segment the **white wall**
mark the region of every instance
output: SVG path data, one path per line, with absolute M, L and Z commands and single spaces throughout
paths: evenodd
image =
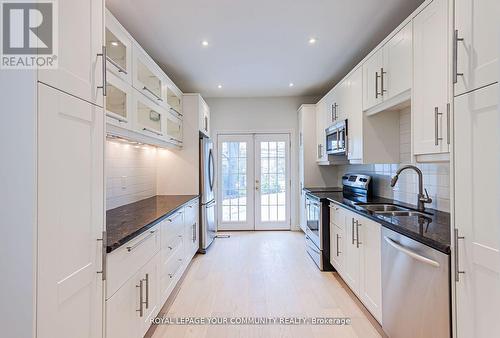
M 106 153 L 105 157 L 106 165 L 106 208 L 107 210 L 157 195 L 157 183 L 156 179 L 157 165 L 157 149 L 151 146 L 137 145 L 133 145 L 109 139 L 106 143 Z
M 407 164 L 411 164 L 411 121 L 410 108 L 400 111 L 400 163 L 395 164 L 353 165 L 340 166 L 336 168 L 339 174 L 339 184 L 341 184 L 341 178 L 344 173 L 364 173 L 372 176 L 374 180 L 374 194 L 380 196 L 385 197 L 412 204 L 416 204 L 418 192 L 418 181 L 416 173 L 410 170 L 402 173 L 395 187 L 390 187 L 390 180 L 400 166 Z M 416 164 L 423 172 L 424 187 L 427 188 L 429 195 L 433 200 L 427 207 L 450 213 L 450 166 L 448 162 L 444 163 L 434 163 Z
M 292 180 L 291 197 L 291 213 L 292 229 L 297 230 L 299 222 L 298 207 L 299 197 L 297 193 L 298 189 L 297 181 L 298 173 L 298 127 L 297 110 L 301 104 L 308 103 L 317 103 L 317 97 L 266 97 L 264 98 L 207 98 L 206 102 L 210 106 L 211 116 L 212 136 L 216 142 L 216 136 L 221 133 L 234 132 L 283 132 L 290 133 L 292 142 L 291 151 L 291 176 Z

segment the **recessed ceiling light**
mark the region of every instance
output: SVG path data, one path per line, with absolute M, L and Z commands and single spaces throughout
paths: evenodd
M 289 83 L 289 87 L 293 87 L 294 85 L 294 83 Z
M 205 47 L 209 45 L 208 41 L 204 40 L 204 42 L 203 40 L 201 44 L 203 44 L 201 45 Z
M 112 41 L 111 44 L 113 46 L 118 46 L 119 45 L 118 42 L 114 41 Z
M 317 41 L 317 39 L 313 37 L 312 36 L 309 40 L 309 44 L 311 44 L 311 45 L 316 43 Z
M 223 87 L 220 83 L 217 87 L 220 89 Z

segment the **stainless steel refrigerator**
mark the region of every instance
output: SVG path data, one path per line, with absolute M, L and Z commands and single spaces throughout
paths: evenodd
M 199 252 L 204 254 L 216 236 L 215 213 L 216 204 L 214 191 L 215 187 L 215 167 L 213 151 L 213 141 L 209 138 L 204 137 L 200 139 L 200 191 L 201 195 L 200 212 L 200 247 Z

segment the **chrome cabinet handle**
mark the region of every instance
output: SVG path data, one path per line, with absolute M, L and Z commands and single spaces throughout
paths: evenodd
M 196 224 L 195 222 L 192 226 L 193 235 L 192 240 L 194 244 L 196 241 Z
M 101 266 L 101 270 L 96 273 L 100 273 L 103 281 L 106 280 L 107 262 L 107 235 L 106 231 L 102 231 L 102 238 L 96 240 L 100 241 L 102 245 L 101 246 L 101 262 L 102 260 Z
M 135 288 L 139 288 L 139 309 L 136 310 L 136 312 L 139 312 L 139 316 L 142 317 L 143 317 L 144 313 L 143 304 L 144 304 L 143 293 L 143 279 L 141 279 L 138 286 L 137 284 Z
M 387 74 L 387 72 L 385 72 L 383 66 L 381 69 L 381 77 L 380 75 L 381 81 L 381 90 L 380 95 L 383 96 L 385 92 L 387 92 L 386 88 L 385 90 L 384 87 L 384 74 Z
M 435 145 L 437 146 L 439 145 L 439 141 L 442 140 L 442 137 L 439 137 L 439 122 L 438 120 L 440 115 L 442 115 L 443 114 L 439 112 L 439 108 L 437 107 L 436 106 L 434 110 L 435 116 Z
M 146 274 L 144 280 L 146 284 L 145 291 L 146 297 L 145 304 L 145 308 L 148 309 L 149 307 L 149 274 Z
M 178 211 L 180 212 L 177 212 L 174 216 L 167 219 L 169 222 L 172 222 L 178 217 L 182 214 L 182 211 Z
M 454 228 L 454 237 L 455 239 L 454 244 L 455 264 L 455 281 L 458 282 L 460 281 L 460 274 L 465 274 L 465 271 L 461 271 L 459 265 L 459 254 L 458 241 L 466 238 L 462 236 L 459 236 L 458 229 Z
M 357 219 L 356 221 L 356 247 L 359 248 L 360 244 L 361 244 L 363 243 L 359 241 L 359 226 L 361 225 Z
M 451 134 L 450 121 L 450 113 L 451 107 L 450 103 L 447 103 L 447 144 L 449 145 L 451 142 L 451 137 L 450 132 Z
M 354 234 L 354 218 L 352 218 L 352 244 L 353 246 L 355 241 Z
M 128 74 L 126 70 L 113 60 L 113 59 L 106 55 L 106 60 L 109 62 L 118 69 L 119 72 L 124 74 Z
M 106 116 L 114 119 L 121 123 L 127 123 L 128 121 L 127 119 L 118 117 L 114 115 L 107 113 L 106 112 Z
M 126 247 L 127 251 L 130 252 L 139 246 L 148 239 L 153 236 L 156 231 L 157 230 L 152 230 L 154 231 L 150 231 L 150 234 L 142 239 L 138 242 L 132 246 L 130 246 Z
M 320 158 L 321 158 L 320 151 L 320 146 L 318 143 L 317 149 L 318 147 L 317 152 L 317 157 Z
M 378 80 L 380 76 L 379 77 L 378 72 L 375 72 L 375 98 L 377 99 L 380 94 L 379 95 L 378 88 Z
M 170 107 L 170 111 L 171 109 L 179 118 L 182 117 L 184 117 L 182 116 L 184 115 L 179 112 L 174 108 Z
M 208 118 L 206 115 L 204 118 L 204 125 L 205 123 L 204 128 L 204 129 L 207 133 L 208 131 Z
M 102 52 L 97 54 L 97 56 L 100 56 L 102 60 L 102 82 L 103 82 L 102 86 L 98 86 L 97 88 L 103 90 L 103 96 L 107 96 L 107 86 L 106 88 L 107 80 L 107 62 L 106 64 L 107 57 L 107 53 L 106 46 L 102 46 Z
M 164 134 L 162 133 L 146 127 L 143 127 L 143 131 L 147 131 L 151 133 L 155 134 L 159 136 L 161 136 Z
M 459 38 L 459 31 L 455 30 L 454 34 L 453 43 L 453 82 L 455 85 L 458 81 L 458 76 L 462 76 L 465 74 L 461 73 L 458 73 L 458 42 L 460 41 L 464 41 L 464 39 L 463 38 Z
M 152 95 L 159 101 L 163 101 L 164 100 L 160 97 L 147 87 L 145 86 L 144 85 L 142 89 L 148 92 Z
M 340 253 L 339 246 L 339 238 L 340 238 L 339 234 L 336 234 L 336 256 L 338 257 L 341 252 Z

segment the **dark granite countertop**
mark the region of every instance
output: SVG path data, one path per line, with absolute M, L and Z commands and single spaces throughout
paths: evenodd
M 312 192 L 308 192 L 321 200 L 327 200 L 338 204 L 356 213 L 378 222 L 383 226 L 446 254 L 450 254 L 450 244 L 451 240 L 450 227 L 450 214 L 432 209 L 426 209 L 425 213 L 429 213 L 429 217 L 415 216 L 386 216 L 374 214 L 362 209 L 357 208 L 355 204 L 360 202 L 365 203 L 373 203 L 394 204 L 406 207 L 412 209 L 416 209 L 416 206 L 391 199 L 374 196 L 359 199 L 353 196 L 344 194 L 343 192 L 322 192 L 318 193 Z
M 149 229 L 187 203 L 199 197 L 196 195 L 159 195 L 113 209 L 107 211 L 106 218 L 107 253 L 111 252 L 132 239 Z

